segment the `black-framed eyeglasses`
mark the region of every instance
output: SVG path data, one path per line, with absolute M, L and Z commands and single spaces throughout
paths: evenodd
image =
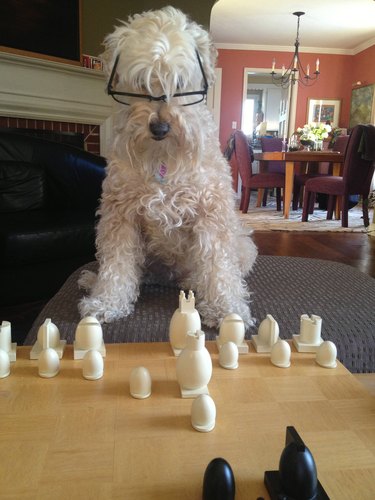
M 107 87 L 107 93 L 116 101 L 124 105 L 131 105 L 127 101 L 126 97 L 130 97 L 142 99 L 145 99 L 151 102 L 156 101 L 172 102 L 182 106 L 188 106 L 200 103 L 206 98 L 208 89 L 208 84 L 207 80 L 200 57 L 197 51 L 196 52 L 199 66 L 202 74 L 203 82 L 203 89 L 198 91 L 183 92 L 174 94 L 168 99 L 167 95 L 155 96 L 157 97 L 147 94 L 142 94 L 118 91 L 114 90 L 113 86 L 113 82 L 116 72 L 120 55 L 117 55 L 110 77 Z M 186 97 L 197 97 L 190 102 L 186 102 Z

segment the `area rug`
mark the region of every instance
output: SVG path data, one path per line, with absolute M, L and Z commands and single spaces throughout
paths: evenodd
M 252 313 L 258 322 L 246 334 L 247 339 L 257 333 L 260 322 L 270 313 L 279 324 L 281 338 L 292 338 L 292 334 L 299 334 L 300 318 L 302 314 L 314 314 L 322 317 L 322 338 L 335 342 L 338 352 L 338 358 L 351 372 L 375 372 L 375 324 L 374 315 L 375 293 L 375 279 L 347 265 L 324 260 L 294 257 L 274 256 L 259 256 L 252 272 L 248 278 L 248 286 L 252 293 L 251 298 Z M 169 324 L 174 311 L 178 306 L 179 290 L 175 283 L 165 282 L 161 285 L 149 283 L 142 286 L 140 296 L 130 317 L 102 326 L 105 343 L 124 342 L 152 342 L 169 340 Z M 97 270 L 97 264 L 93 262 L 74 272 L 59 291 L 49 302 L 36 319 L 25 341 L 25 345 L 33 344 L 36 340 L 39 327 L 49 317 L 58 326 L 62 338 L 70 343 L 74 342 L 76 326 L 80 319 L 77 305 L 84 292 L 78 288 L 77 281 L 82 269 Z M 214 340 L 219 331 L 202 325 L 208 339 Z
M 339 232 L 349 232 L 366 233 L 370 231 L 374 232 L 374 228 L 366 229 L 363 223 L 362 210 L 362 206 L 356 206 L 349 210 L 348 223 L 349 227 L 344 229 L 341 225 L 341 220 L 326 220 L 327 212 L 316 208 L 313 214 L 310 214 L 308 222 L 301 222 L 302 216 L 302 209 L 295 210 L 290 211 L 289 219 L 285 219 L 282 212 L 276 211 L 276 202 L 274 197 L 268 197 L 267 206 L 256 208 L 256 192 L 251 197 L 248 213 L 244 214 L 240 211 L 240 217 L 246 227 L 250 228 L 256 231 L 294 231 Z M 369 209 L 369 216 L 371 222 L 373 215 L 373 209 Z

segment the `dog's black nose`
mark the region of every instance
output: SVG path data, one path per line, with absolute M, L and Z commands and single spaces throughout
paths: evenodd
M 170 129 L 170 125 L 166 122 L 155 121 L 150 123 L 149 128 L 153 136 L 154 141 L 155 140 L 161 140 L 165 138 L 168 133 Z

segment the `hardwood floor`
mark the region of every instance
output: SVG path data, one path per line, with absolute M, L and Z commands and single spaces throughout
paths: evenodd
M 350 265 L 375 278 L 375 238 L 361 233 L 352 233 L 284 232 L 254 232 L 253 238 L 258 247 L 259 255 L 268 255 L 295 256 L 330 260 Z
M 255 232 L 253 236 L 260 255 L 296 256 L 332 260 L 350 265 L 375 278 L 375 237 L 370 237 L 364 234 L 356 233 L 335 233 Z M 21 344 L 36 317 L 47 301 L 40 301 L 30 304 L 23 304 L 15 306 L 0 306 L 0 322 L 5 319 L 12 322 L 12 335 L 13 341 Z

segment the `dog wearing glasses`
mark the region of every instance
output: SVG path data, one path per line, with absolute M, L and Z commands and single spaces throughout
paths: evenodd
M 208 33 L 180 11 L 170 6 L 159 10 L 136 15 L 120 25 L 105 39 L 104 66 L 108 79 L 108 92 L 116 102 L 112 143 L 99 211 L 100 218 L 97 228 L 97 245 L 98 275 L 84 270 L 79 283 L 90 292 L 78 305 L 83 316 L 96 316 L 100 321 L 109 322 L 131 314 L 139 294 L 143 276 L 152 262 L 161 262 L 182 288 L 195 291 L 197 308 L 205 325 L 216 328 L 227 314 L 238 313 L 248 327 L 253 324 L 249 303 L 250 294 L 244 279 L 251 269 L 258 251 L 250 236 L 242 229 L 236 210 L 230 167 L 222 155 L 212 115 L 205 102 L 208 87 L 214 84 L 216 51 Z

